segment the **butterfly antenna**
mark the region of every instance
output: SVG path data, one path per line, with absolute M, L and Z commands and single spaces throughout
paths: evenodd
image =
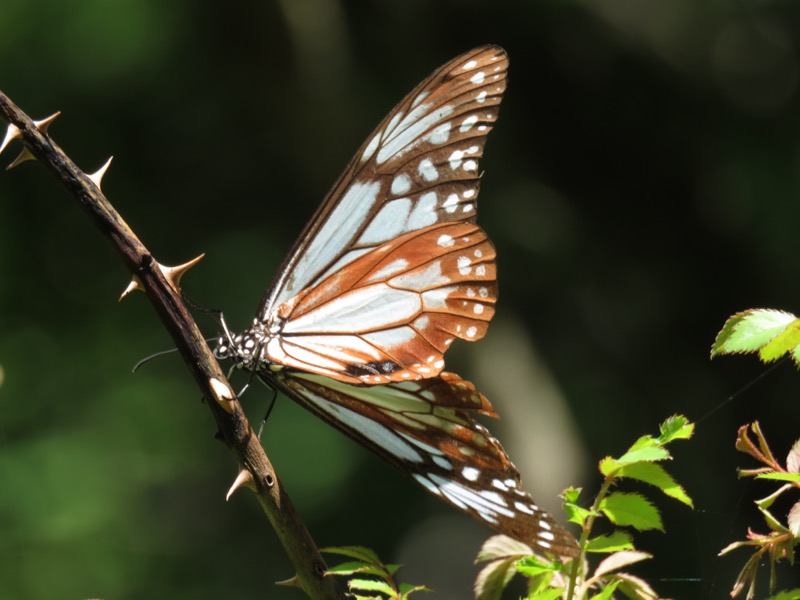
M 170 349 L 154 353 L 140 360 L 133 366 L 132 371 L 134 373 L 142 366 L 153 359 L 162 356 L 175 352 L 177 352 L 177 348 L 172 348 Z

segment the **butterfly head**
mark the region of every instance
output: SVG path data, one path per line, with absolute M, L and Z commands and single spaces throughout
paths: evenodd
M 264 337 L 262 333 L 256 328 L 251 329 L 239 334 L 232 334 L 226 329 L 225 334 L 218 339 L 216 347 L 213 352 L 215 357 L 219 360 L 233 359 L 236 367 L 243 368 L 250 370 L 256 370 L 262 353 Z

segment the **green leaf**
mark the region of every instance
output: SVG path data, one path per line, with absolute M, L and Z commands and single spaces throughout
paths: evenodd
M 692 500 L 688 496 L 683 489 L 667 472 L 664 468 L 657 464 L 646 462 L 635 463 L 623 467 L 616 473 L 617 477 L 626 477 L 642 481 L 661 489 L 663 493 L 678 500 L 693 508 Z
M 583 489 L 570 487 L 563 492 L 562 496 L 564 500 L 563 507 L 567 515 L 568 521 L 576 523 L 581 526 L 592 512 L 578 505 L 577 502 Z
M 350 590 L 372 591 L 376 591 L 393 597 L 397 595 L 396 591 L 388 584 L 384 581 L 368 579 L 353 579 L 348 581 L 348 586 Z
M 763 346 L 759 352 L 760 359 L 764 362 L 771 362 L 777 360 L 787 353 L 794 350 L 800 343 L 800 321 L 796 320 L 786 326 L 786 328 L 767 344 Z
M 610 600 L 613 593 L 620 584 L 620 580 L 616 580 L 611 582 L 604 587 L 599 594 L 592 596 L 592 600 Z
M 431 589 L 423 585 L 413 585 L 404 583 L 400 583 L 399 587 L 401 594 L 401 599 L 406 600 L 411 593 L 418 592 L 431 592 Z
M 564 503 L 564 510 L 567 516 L 568 521 L 578 524 L 582 527 L 585 521 L 591 513 L 591 511 L 577 505 L 569 503 Z
M 331 547 L 323 548 L 322 552 L 330 554 L 336 554 L 346 556 L 375 565 L 383 565 L 377 554 L 372 550 L 368 548 L 359 546 L 344 546 L 342 547 Z
M 382 568 L 359 561 L 349 561 L 329 568 L 327 573 L 333 575 L 351 575 L 356 573 L 373 575 L 379 577 L 385 577 L 387 574 Z
M 767 600 L 796 600 L 800 599 L 800 588 L 795 588 L 791 590 L 784 590 L 774 595 L 770 596 Z
M 712 347 L 711 357 L 723 354 L 742 353 L 751 353 L 759 350 L 780 334 L 792 323 L 796 320 L 795 315 L 787 312 L 769 309 L 752 309 L 737 314 L 729 318 L 718 335 Z
M 631 526 L 641 531 L 653 529 L 663 530 L 663 525 L 658 511 L 652 503 L 640 494 L 615 492 L 603 499 L 600 505 L 600 509 L 614 524 L 624 526 Z
M 476 600 L 500 600 L 503 591 L 516 573 L 515 567 L 517 559 L 508 559 L 493 560 L 481 570 L 476 579 L 474 587 Z
M 695 426 L 684 415 L 675 415 L 668 418 L 665 422 L 660 425 L 660 435 L 657 440 L 659 444 L 663 445 L 679 439 L 689 439 L 693 435 Z
M 528 596 L 526 600 L 557 600 L 561 598 L 565 590 L 562 588 L 552 588 Z
M 629 464 L 642 461 L 651 462 L 664 460 L 670 458 L 670 455 L 668 451 L 662 447 L 653 445 L 648 447 L 641 447 L 627 452 L 616 460 L 619 464 Z
M 764 473 L 756 475 L 755 479 L 763 479 L 783 481 L 792 482 L 800 482 L 800 473 L 771 472 L 773 473 Z
M 562 493 L 563 498 L 565 502 L 576 503 L 577 502 L 582 491 L 582 488 L 576 488 L 571 486 Z
M 587 552 L 604 553 L 616 552 L 622 550 L 632 550 L 634 548 L 631 536 L 627 532 L 616 530 L 609 535 L 601 535 L 589 540 L 587 544 Z
M 554 572 L 555 570 L 552 564 L 541 560 L 535 556 L 527 556 L 517 562 L 516 568 L 519 573 L 529 577 L 537 576 L 547 572 Z

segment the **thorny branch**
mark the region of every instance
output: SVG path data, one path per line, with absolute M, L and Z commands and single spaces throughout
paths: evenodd
M 323 577 L 326 567 L 313 540 L 295 510 L 223 373 L 182 300 L 177 286 L 182 270 L 171 270 L 160 265 L 119 215 L 101 191 L 99 186 L 102 170 L 90 177 L 74 164 L 45 132 L 50 120 L 35 123 L 4 94 L 0 91 L 0 115 L 9 125 L 9 136 L 21 138 L 27 150 L 46 167 L 79 203 L 98 228 L 117 251 L 133 275 L 138 287 L 143 289 L 169 333 L 206 399 L 222 438 L 239 464 L 240 473 L 231 491 L 245 485 L 253 490 L 297 572 L 296 576 L 286 583 L 300 587 L 313 599 L 344 599 L 333 577 Z

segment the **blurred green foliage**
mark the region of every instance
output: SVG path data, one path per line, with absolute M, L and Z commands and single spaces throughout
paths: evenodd
M 657 556 L 646 575 L 664 595 L 683 598 L 720 597 L 732 582 L 737 565 L 718 561 L 715 554 L 751 522 L 749 490 L 734 478 L 736 427 L 757 418 L 770 430 L 776 451 L 798 437 L 798 374 L 787 366 L 704 421 L 701 417 L 763 370 L 753 360 L 734 358 L 708 363 L 709 344 L 729 314 L 758 305 L 797 311 L 800 136 L 800 5 L 780 1 L 694 2 L 529 1 L 287 0 L 252 3 L 6 0 L 0 8 L 0 88 L 36 119 L 62 110 L 50 133 L 78 164 L 90 172 L 115 155 L 103 190 L 160 261 L 173 265 L 206 251 L 207 257 L 185 280 L 186 291 L 204 305 L 224 308 L 233 327 L 247 324 L 283 254 L 358 145 L 396 101 L 435 67 L 464 50 L 490 41 L 505 46 L 512 60 L 509 91 L 484 159 L 480 222 L 498 247 L 501 291 L 498 316 L 538 356 L 568 408 L 582 446 L 556 429 L 563 446 L 511 454 L 520 467 L 542 458 L 563 476 L 554 489 L 598 482 L 574 480 L 579 470 L 567 449 L 590 461 L 621 450 L 623 442 L 677 411 L 699 422 L 697 437 L 677 454 L 673 471 L 703 511 L 688 518 L 681 510 L 663 515 L 669 536 L 640 542 Z M 132 376 L 136 360 L 171 345 L 142 296 L 115 303 L 129 276 L 71 199 L 38 165 L 27 164 L 0 179 L 0 598 L 299 598 L 300 592 L 271 586 L 293 574 L 255 502 L 245 492 L 223 502 L 235 470 L 183 365 L 174 357 L 156 359 Z M 295 502 L 321 545 L 370 545 L 390 562 L 405 562 L 407 578 L 437 588 L 440 598 L 467 598 L 476 569 L 470 563 L 487 532 L 451 511 L 284 398 L 266 427 L 265 444 Z M 536 407 L 541 390 L 532 386 L 502 405 L 504 369 L 481 370 L 488 359 L 480 347 L 506 348 L 513 342 L 491 330 L 486 342 L 453 351 L 447 367 L 479 383 L 511 425 Z M 256 421 L 264 411 L 267 394 L 252 391 L 246 400 Z M 535 475 L 526 484 L 543 505 L 557 506 Z M 502 422 L 491 426 L 509 446 L 525 447 L 525 437 L 511 442 Z M 214 322 L 198 317 L 208 336 L 218 335 Z

